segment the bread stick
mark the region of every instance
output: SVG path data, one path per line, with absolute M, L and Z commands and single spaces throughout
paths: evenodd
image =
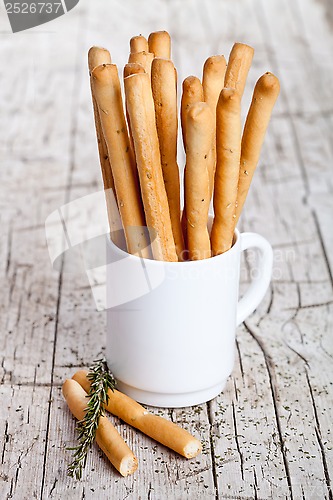
M 193 104 L 197 102 L 203 102 L 204 98 L 203 87 L 198 77 L 192 76 L 188 76 L 183 82 L 182 88 L 181 107 L 181 120 L 184 148 L 186 152 L 186 117 L 188 108 Z
M 123 231 L 121 232 L 122 224 L 117 204 L 117 199 L 111 165 L 105 140 L 102 130 L 100 118 L 96 100 L 94 96 L 93 88 L 91 83 L 91 91 L 97 141 L 101 168 L 103 183 L 104 187 L 108 219 L 110 230 L 110 238 L 118 247 L 123 248 L 126 246 Z M 111 57 L 109 51 L 103 48 L 94 46 L 88 51 L 88 60 L 89 74 L 96 67 L 102 64 L 111 64 Z
M 202 83 L 203 88 L 204 100 L 209 106 L 213 115 L 214 121 L 214 127 L 216 130 L 216 107 L 220 93 L 224 86 L 224 81 L 226 69 L 226 61 L 224 55 L 216 55 L 208 58 L 204 63 Z M 214 139 L 212 151 L 213 161 L 211 162 L 210 179 L 210 194 L 209 198 L 211 199 L 213 191 L 214 180 L 216 164 L 216 141 Z
M 100 416 L 98 426 L 96 433 L 96 441 L 98 445 L 110 461 L 123 477 L 135 472 L 138 466 L 138 461 L 130 449 L 121 437 L 116 429 L 112 424 L 105 416 Z M 71 412 L 78 420 L 82 420 L 85 415 L 85 411 L 87 407 L 87 392 L 83 389 L 79 383 L 72 379 L 67 379 L 62 386 L 62 391 L 65 399 Z
M 240 43 L 235 43 L 232 48 L 229 58 L 225 76 L 224 86 L 228 88 L 235 88 L 242 98 L 244 90 L 248 73 L 251 65 L 254 53 L 254 49 L 246 44 Z
M 139 36 L 135 36 L 130 39 L 130 52 L 133 53 L 140 52 L 144 51 L 147 52 L 149 51 L 147 39 L 143 36 L 141 35 L 137 35 Z
M 119 209 L 124 229 L 127 246 L 129 253 L 149 257 L 148 242 L 144 231 L 145 221 L 134 161 L 131 152 L 130 143 L 123 108 L 120 85 L 117 68 L 113 63 L 95 67 L 91 75 L 95 97 L 98 106 L 101 123 L 112 167 Z
M 137 166 L 139 174 L 141 190 L 147 224 L 150 233 L 153 255 L 156 260 L 174 261 L 178 260 L 173 236 L 167 196 L 164 183 L 161 165 L 160 152 L 155 120 L 155 113 L 149 74 L 141 73 L 128 76 L 124 79 L 126 99 L 126 104 L 129 116 L 134 145 Z
M 187 116 L 187 112 L 190 106 L 195 103 L 204 101 L 203 87 L 198 77 L 192 76 L 188 76 L 183 82 L 182 88 L 181 107 L 181 121 L 183 142 L 185 151 L 186 151 L 186 136 Z M 187 239 L 187 227 L 186 210 L 184 205 L 181 220 L 181 225 L 184 239 L 185 247 L 188 248 Z
M 180 221 L 180 189 L 179 170 L 177 162 L 177 128 L 178 130 L 177 107 L 176 70 L 171 60 L 155 58 L 152 64 L 152 90 L 155 108 L 155 114 L 157 131 L 159 142 L 162 170 L 168 201 L 173 235 L 175 243 L 177 255 L 179 260 L 183 260 L 184 244 Z
M 102 47 L 94 46 L 93 46 L 89 49 L 88 54 L 88 62 L 89 72 L 91 73 L 94 68 L 102 64 L 111 64 L 111 57 L 110 52 L 106 49 Z
M 142 65 L 146 73 L 150 76 L 151 76 L 151 66 L 154 56 L 154 54 L 150 52 L 142 51 L 140 52 L 132 53 L 130 54 L 128 62 L 131 63 L 138 63 Z
M 96 134 L 98 146 L 104 189 L 107 190 L 111 188 L 116 196 L 113 176 L 108 154 L 107 148 L 101 126 L 100 118 L 96 102 L 93 91 L 92 82 L 91 83 L 91 90 L 95 122 Z M 88 56 L 88 61 L 89 73 L 93 72 L 93 69 L 101 64 L 111 64 L 111 57 L 109 51 L 106 49 L 94 46 L 89 49 Z
M 244 128 L 241 145 L 241 154 L 237 201 L 235 222 L 237 223 L 241 213 L 259 158 L 261 149 L 273 108 L 279 94 L 280 86 L 278 78 L 271 73 L 267 72 L 259 78 L 256 84 Z
M 169 59 L 171 58 L 171 39 L 169 33 L 166 31 L 158 31 L 150 34 L 148 40 L 149 52 L 152 52 L 154 55 L 154 57 Z
M 106 410 L 115 415 L 130 425 L 138 429 L 145 434 L 169 448 L 175 451 L 186 458 L 192 458 L 196 456 L 201 452 L 202 446 L 200 441 L 174 423 L 167 420 L 159 416 L 152 414 L 135 401 L 124 394 L 116 390 L 112 391 L 108 391 L 109 401 Z M 90 382 L 87 378 L 87 371 L 81 370 L 74 374 L 73 378 L 88 392 L 90 387 Z
M 224 88 L 220 95 L 217 107 L 217 161 L 215 178 L 214 197 L 214 218 L 211 235 L 212 250 L 213 256 L 220 254 L 226 251 L 231 247 L 232 243 L 235 225 L 235 216 L 240 159 L 241 129 L 240 106 L 241 95 L 235 89 Z
M 127 63 L 124 67 L 123 77 L 125 78 L 133 74 L 140 73 L 145 73 L 145 70 L 143 66 L 139 63 Z
M 190 260 L 199 260 L 211 257 L 211 250 L 210 239 L 207 227 L 209 206 L 210 202 L 210 175 L 212 168 L 213 157 L 210 154 L 215 137 L 215 131 L 213 115 L 207 103 L 198 102 L 194 104 L 188 109 L 187 116 L 187 141 L 185 175 L 185 201 L 187 224 L 187 236 L 189 255 Z

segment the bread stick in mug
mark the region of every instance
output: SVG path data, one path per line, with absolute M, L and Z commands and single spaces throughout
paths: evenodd
M 247 196 L 249 189 L 259 158 L 261 149 L 272 111 L 280 91 L 280 86 L 278 78 L 271 73 L 267 72 L 259 78 L 256 84 L 244 128 L 241 145 L 241 154 L 237 201 L 235 222 L 237 223 Z
M 124 66 L 123 77 L 125 78 L 133 74 L 140 73 L 145 73 L 145 70 L 143 66 L 139 63 L 128 63 Z
M 232 244 L 235 225 L 235 216 L 239 173 L 241 142 L 240 95 L 236 89 L 224 88 L 220 95 L 217 107 L 217 136 L 216 140 L 217 148 L 217 161 L 215 178 L 214 197 L 214 219 L 211 234 L 212 252 L 214 256 L 228 251 Z
M 132 134 L 144 208 L 146 216 L 147 226 L 150 232 L 153 255 L 156 260 L 173 261 L 178 261 L 172 230 L 168 201 L 163 178 L 158 138 L 155 119 L 155 111 L 149 74 L 144 73 L 130 75 L 124 79 L 125 86 L 126 104 L 130 120 Z
M 248 74 L 252 61 L 254 53 L 254 49 L 246 44 L 240 43 L 235 43 L 233 47 L 229 56 L 228 64 L 226 70 L 225 78 L 224 87 L 231 88 L 235 88 L 242 98 L 245 87 L 246 81 Z
M 148 38 L 149 52 L 152 52 L 154 55 L 154 57 L 169 59 L 171 58 L 171 39 L 169 33 L 166 31 L 158 31 L 150 34 Z
M 224 86 L 224 81 L 226 69 L 226 61 L 224 55 L 216 55 L 208 58 L 204 63 L 202 83 L 203 88 L 204 100 L 209 106 L 213 115 L 214 121 L 214 128 L 216 128 L 216 108 L 220 93 Z M 210 199 L 211 199 L 213 190 L 216 162 L 216 140 L 214 140 L 212 152 L 213 157 L 212 166 L 210 173 Z
M 137 459 L 110 421 L 104 416 L 100 416 L 98 426 L 96 433 L 96 441 L 98 445 L 110 461 L 122 476 L 127 476 L 135 472 L 138 466 Z M 62 392 L 70 410 L 76 419 L 83 420 L 87 406 L 87 393 L 78 382 L 72 379 L 67 379 L 62 386 Z
M 104 187 L 105 190 L 112 189 L 116 197 L 113 176 L 108 154 L 107 148 L 102 130 L 99 114 L 93 91 L 92 84 L 91 86 L 92 98 L 96 132 L 99 154 Z M 93 72 L 93 69 L 101 64 L 111 64 L 111 57 L 109 51 L 103 48 L 94 46 L 89 49 L 88 56 L 88 61 L 89 73 Z
M 195 103 L 204 101 L 204 96 L 203 87 L 198 77 L 192 76 L 188 76 L 183 82 L 182 88 L 181 107 L 181 120 L 183 140 L 185 150 L 186 152 L 186 134 L 187 116 L 187 112 L 190 106 Z
M 187 141 L 185 175 L 185 201 L 187 224 L 187 236 L 189 255 L 190 260 L 199 260 L 211 257 L 211 250 L 210 239 L 207 227 L 210 201 L 210 176 L 213 166 L 212 164 L 214 160 L 210 153 L 215 139 L 215 131 L 213 115 L 207 103 L 198 102 L 192 105 L 187 112 Z
M 130 52 L 133 53 L 140 52 L 144 51 L 147 52 L 149 51 L 147 39 L 143 36 L 141 35 L 137 35 L 139 36 L 135 36 L 130 39 Z
M 196 456 L 201 452 L 202 446 L 200 441 L 192 436 L 191 434 L 174 423 L 151 413 L 135 401 L 124 394 L 116 390 L 112 391 L 110 389 L 108 393 L 109 399 L 106 410 L 142 432 L 167 447 L 175 451 L 186 458 L 192 458 Z M 90 382 L 87 378 L 87 371 L 81 370 L 74 374 L 73 379 L 79 383 L 85 391 L 89 392 Z
M 181 216 L 180 209 L 180 189 L 179 170 L 177 162 L 177 135 L 178 129 L 177 104 L 176 71 L 174 65 L 171 60 L 155 58 L 152 64 L 152 74 L 151 79 L 153 96 L 155 108 L 155 113 L 157 132 L 159 141 L 161 161 L 163 176 L 169 205 L 172 228 L 178 259 L 183 261 L 184 243 L 180 220 Z
M 110 238 L 119 248 L 126 248 L 126 244 L 124 236 L 122 224 L 117 204 L 117 200 L 112 169 L 104 136 L 102 129 L 98 108 L 94 94 L 94 93 L 91 81 L 91 90 L 96 133 L 103 182 L 105 193 L 108 219 L 110 230 Z M 101 64 L 111 64 L 111 57 L 109 51 L 103 48 L 94 46 L 88 51 L 88 61 L 89 73 L 91 73 L 93 69 Z
M 192 76 L 188 76 L 183 82 L 182 88 L 181 107 L 181 121 L 183 142 L 185 151 L 186 151 L 186 138 L 187 116 L 187 112 L 190 106 L 195 103 L 204 101 L 204 97 L 203 88 L 201 82 L 198 77 Z M 185 247 L 188 248 L 187 241 L 187 232 L 186 209 L 184 205 L 181 221 L 181 225 L 184 237 Z
M 154 54 L 150 52 L 142 51 L 140 52 L 132 53 L 130 54 L 128 62 L 131 63 L 138 63 L 142 65 L 146 73 L 150 76 L 151 76 L 151 66 L 154 56 Z
M 144 231 L 145 221 L 134 160 L 131 149 L 124 113 L 117 67 L 111 63 L 95 67 L 91 75 L 95 97 L 98 106 L 101 123 L 112 167 L 119 209 L 124 229 L 128 253 L 146 257 L 150 256 L 147 239 Z

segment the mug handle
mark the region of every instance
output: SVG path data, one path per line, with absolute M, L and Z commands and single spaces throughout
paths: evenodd
M 251 283 L 248 289 L 238 303 L 237 314 L 237 326 L 241 324 L 256 308 L 262 300 L 269 286 L 272 274 L 273 260 L 273 251 L 271 246 L 267 240 L 259 234 L 250 232 L 240 233 L 241 245 L 241 251 L 244 251 L 250 248 L 255 248 L 259 250 L 258 255 L 257 268 L 257 272 L 253 278 Z

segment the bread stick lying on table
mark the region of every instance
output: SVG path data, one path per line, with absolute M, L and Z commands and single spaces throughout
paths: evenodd
M 214 127 L 216 130 L 216 108 L 220 93 L 224 86 L 224 81 L 226 69 L 226 61 L 224 55 L 216 55 L 208 58 L 205 62 L 203 69 L 203 76 L 202 81 L 204 100 L 209 106 L 214 118 Z M 210 199 L 211 199 L 213 190 L 216 162 L 216 140 L 214 140 L 212 152 L 213 158 L 212 167 L 210 173 Z
M 144 51 L 147 52 L 149 51 L 147 39 L 143 36 L 141 35 L 137 35 L 139 36 L 135 36 L 130 39 L 130 52 L 133 53 L 140 52 Z
M 147 74 L 151 75 L 151 68 L 152 62 L 154 58 L 154 54 L 150 52 L 142 51 L 141 52 L 137 52 L 133 53 L 130 54 L 128 62 L 131 63 L 138 63 L 142 65 L 144 69 Z
M 181 216 L 180 209 L 180 189 L 179 170 L 177 162 L 177 135 L 178 129 L 177 104 L 176 71 L 172 61 L 167 59 L 155 58 L 152 64 L 152 71 L 151 80 L 155 111 L 156 125 L 159 142 L 162 170 L 168 201 L 172 228 L 178 259 L 183 261 L 184 243 L 180 220 Z
M 254 49 L 246 44 L 239 43 L 235 43 L 233 47 L 229 56 L 228 64 L 226 70 L 225 78 L 224 87 L 231 88 L 235 88 L 241 96 L 243 95 L 247 77 L 252 61 L 254 53 Z
M 215 178 L 214 197 L 214 219 L 211 234 L 212 252 L 214 256 L 226 252 L 232 245 L 233 237 L 235 226 L 235 217 L 239 173 L 241 142 L 240 94 L 234 89 L 224 88 L 221 92 L 217 107 L 217 161 Z
M 199 102 L 192 105 L 187 112 L 187 141 L 185 175 L 185 201 L 187 224 L 187 236 L 189 255 L 190 260 L 199 260 L 211 257 L 211 250 L 210 239 L 207 227 L 210 201 L 210 177 L 213 166 L 214 159 L 211 153 L 215 137 L 214 118 L 208 104 Z
M 271 73 L 267 72 L 259 78 L 256 84 L 244 128 L 241 145 L 241 154 L 237 201 L 235 222 L 237 223 L 247 196 L 249 189 L 259 158 L 261 149 L 273 108 L 279 94 L 280 86 L 278 78 Z
M 152 95 L 151 84 L 149 75 L 145 73 L 129 75 L 124 81 L 126 98 L 126 105 L 130 120 L 130 125 L 133 138 L 137 166 L 139 174 L 141 190 L 147 224 L 150 233 L 152 250 L 154 259 L 168 261 L 178 261 L 172 230 L 168 201 L 163 178 L 158 137 L 156 128 L 154 102 Z
M 156 31 L 158 32 L 153 32 L 149 35 L 148 39 L 149 51 L 153 53 L 155 57 L 170 59 L 171 57 L 171 39 L 169 33 L 166 31 Z
M 138 466 L 137 459 L 110 421 L 104 416 L 100 416 L 98 426 L 96 433 L 96 441 L 98 445 L 110 461 L 122 476 L 127 476 L 135 472 Z M 72 379 L 67 379 L 62 386 L 62 392 L 70 410 L 76 419 L 83 420 L 87 406 L 87 393 L 78 382 Z
M 110 389 L 108 393 L 109 399 L 106 410 L 115 415 L 130 425 L 138 429 L 145 434 L 169 448 L 175 451 L 186 458 L 192 458 L 198 455 L 201 451 L 202 447 L 201 442 L 176 424 L 156 415 L 152 414 L 138 403 L 124 394 L 116 390 L 113 393 Z M 88 372 L 84 370 L 80 370 L 74 374 L 73 379 L 79 383 L 85 391 L 89 391 L 90 383 L 86 376 Z
M 113 174 L 119 209 L 124 229 L 127 247 L 129 253 L 149 258 L 150 254 L 146 235 L 144 230 L 145 220 L 139 188 L 135 163 L 127 129 L 124 113 L 117 67 L 112 64 L 106 64 L 94 68 L 91 75 L 94 93 L 98 107 L 103 131 L 112 167 Z

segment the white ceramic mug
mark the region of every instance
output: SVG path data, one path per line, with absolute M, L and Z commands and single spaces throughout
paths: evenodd
M 166 262 L 144 259 L 131 255 L 117 247 L 111 240 L 108 244 L 109 264 L 107 271 L 107 292 L 110 306 L 107 311 L 107 363 L 117 380 L 119 389 L 137 401 L 150 405 L 164 407 L 182 407 L 203 403 L 215 397 L 222 391 L 233 368 L 235 355 L 235 329 L 257 306 L 263 298 L 270 283 L 273 259 L 273 253 L 270 244 L 261 236 L 255 233 L 239 233 L 236 229 L 233 247 L 224 254 L 205 260 L 185 262 Z M 245 295 L 238 302 L 241 251 L 256 247 L 258 254 L 256 273 Z

